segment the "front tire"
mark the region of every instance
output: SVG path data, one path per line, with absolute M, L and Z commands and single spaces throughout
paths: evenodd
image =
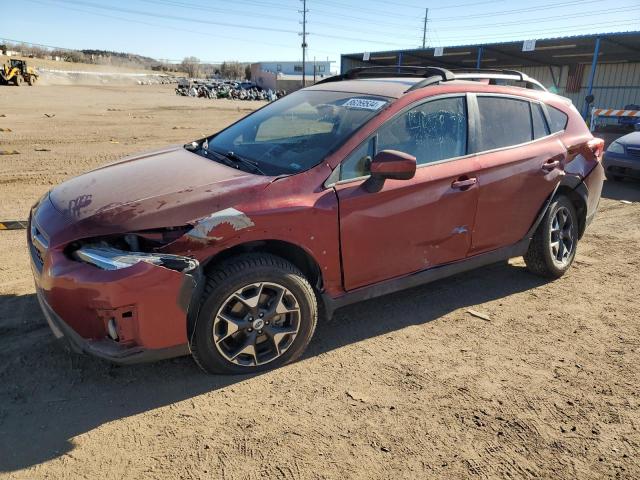
M 200 310 L 190 344 L 194 360 L 206 373 L 241 374 L 256 373 L 281 366 L 299 358 L 306 348 L 315 330 L 318 314 L 316 296 L 311 286 L 300 270 L 286 260 L 271 254 L 251 253 L 226 260 L 215 267 L 207 276 L 207 281 Z
M 553 200 L 535 233 L 532 239 L 527 252 L 524 257 L 527 268 L 533 273 L 550 278 L 559 278 L 569 269 L 575 257 L 578 240 L 578 220 L 575 209 L 571 201 L 566 196 L 562 195 Z
M 23 79 L 21 75 L 17 75 L 15 78 L 15 85 L 17 86 L 21 86 L 22 84 Z

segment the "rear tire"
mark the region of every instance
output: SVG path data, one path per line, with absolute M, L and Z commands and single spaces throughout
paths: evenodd
M 559 278 L 569 269 L 575 257 L 578 240 L 578 220 L 575 209 L 571 201 L 566 196 L 562 195 L 555 198 L 551 203 L 532 239 L 527 252 L 524 256 L 524 260 L 527 267 L 532 273 L 550 278 Z
M 315 294 L 311 286 L 300 270 L 287 261 L 274 255 L 262 253 L 251 253 L 225 260 L 208 273 L 200 310 L 190 343 L 193 359 L 206 373 L 239 374 L 256 373 L 284 365 L 299 358 L 309 343 L 316 327 L 318 315 L 318 308 Z

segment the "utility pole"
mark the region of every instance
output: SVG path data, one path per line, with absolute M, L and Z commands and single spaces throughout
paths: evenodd
M 303 3 L 303 8 L 302 12 L 303 17 L 302 24 L 302 80 L 302 88 L 305 88 L 306 84 L 305 83 L 306 59 L 306 50 L 307 46 L 306 37 L 306 14 L 308 11 L 306 7 L 306 0 L 301 0 Z
M 427 21 L 428 23 L 428 13 L 429 9 L 427 7 L 425 10 L 424 24 L 423 31 L 423 35 L 422 48 L 425 49 L 426 43 Z

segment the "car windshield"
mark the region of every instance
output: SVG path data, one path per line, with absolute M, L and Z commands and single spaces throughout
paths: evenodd
M 211 158 L 224 158 L 243 161 L 236 162 L 237 168 L 250 169 L 247 165 L 254 164 L 257 168 L 250 171 L 270 175 L 293 174 L 307 170 L 318 164 L 328 155 L 334 151 L 359 128 L 387 105 L 390 100 L 385 97 L 328 91 L 300 90 L 270 104 L 203 142 L 201 151 L 205 154 L 212 153 Z

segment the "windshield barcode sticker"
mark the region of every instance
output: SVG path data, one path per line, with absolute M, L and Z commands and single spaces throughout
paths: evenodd
M 352 108 L 372 110 L 378 110 L 388 102 L 381 100 L 377 100 L 362 98 L 351 98 L 345 102 L 342 106 L 348 108 Z

